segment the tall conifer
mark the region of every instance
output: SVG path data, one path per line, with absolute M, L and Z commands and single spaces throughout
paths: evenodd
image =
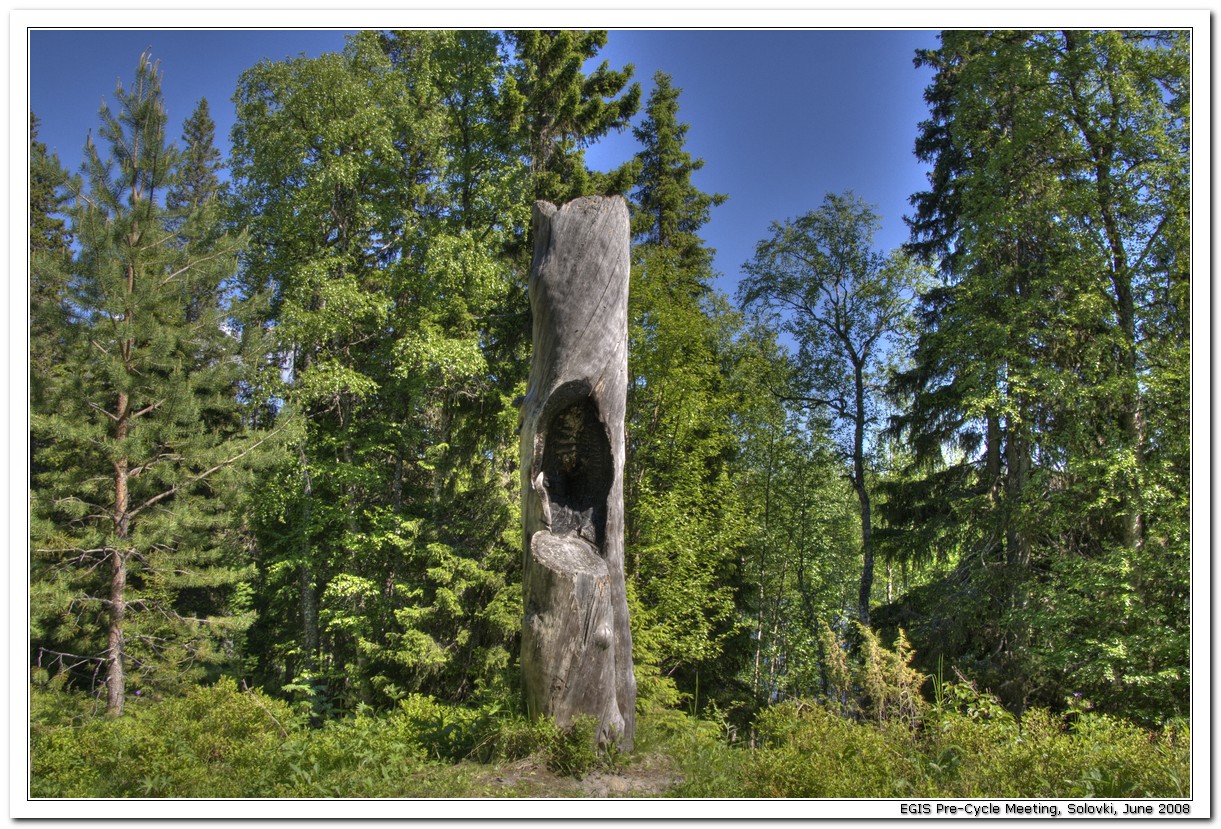
M 41 404 L 44 392 L 52 377 L 63 370 L 64 337 L 69 310 L 66 299 L 71 237 L 66 224 L 64 213 L 68 199 L 66 187 L 69 177 L 56 156 L 48 153 L 46 145 L 37 139 L 39 122 L 32 112 L 30 116 L 29 289 L 30 302 L 29 325 L 31 350 L 30 377 L 31 402 L 36 408 Z
M 733 647 L 743 631 L 735 613 L 743 576 L 736 564 L 746 532 L 748 507 L 730 475 L 740 436 L 732 427 L 753 382 L 739 373 L 743 319 L 712 289 L 712 253 L 697 234 L 709 218 L 709 208 L 724 201 L 725 196 L 705 194 L 691 182 L 691 173 L 703 166 L 685 150 L 687 126 L 677 121 L 679 91 L 660 73 L 643 122 L 634 132 L 641 145 L 633 164 L 638 172 L 633 193 L 633 248 L 629 312 L 630 383 L 627 403 L 628 479 L 625 483 L 628 573 L 635 609 L 633 638 L 637 665 L 654 675 L 643 680 L 643 693 L 662 699 L 675 690 L 693 694 L 703 674 L 703 699 L 726 698 L 743 649 Z
M 926 95 L 933 116 L 922 125 L 916 154 L 933 165 L 928 190 L 915 196 L 911 249 L 940 263 L 944 282 L 921 296 L 923 326 L 911 369 L 898 379 L 906 410 L 897 423 L 922 465 L 894 503 L 908 552 L 935 549 L 958 562 L 960 573 L 944 584 L 969 585 L 970 601 L 944 600 L 961 635 L 953 648 L 1013 704 L 1054 703 L 1065 685 L 1140 711 L 1155 694 L 1162 711 L 1184 703 L 1186 691 L 1185 474 L 1165 474 L 1170 467 L 1185 470 L 1186 393 L 1180 384 L 1190 345 L 1165 349 L 1164 342 L 1185 343 L 1186 308 L 1181 302 L 1189 250 L 1182 235 L 1188 186 L 1187 34 L 1180 32 L 943 32 L 940 48 L 919 53 L 917 62 L 936 71 Z
M 723 204 L 729 198 L 721 193 L 711 194 L 702 192 L 691 184 L 691 175 L 704 167 L 704 159 L 693 159 L 684 147 L 689 125 L 678 120 L 678 100 L 682 90 L 673 86 L 671 77 L 662 71 L 654 76 L 655 87 L 648 100 L 643 122 L 632 130 L 642 147 L 636 156 L 641 168 L 633 194 L 634 210 L 632 229 L 635 238 L 654 247 L 673 250 L 682 268 L 695 271 L 710 264 L 713 251 L 704 246 L 697 232 L 710 219 L 710 208 Z
M 218 286 L 235 268 L 239 241 L 203 226 L 194 210 L 182 215 L 187 238 L 172 232 L 164 201 L 177 182 L 181 155 L 167 139 L 159 69 L 146 53 L 140 60 L 132 87 L 116 89 L 117 113 L 103 105 L 100 131 L 108 155 L 90 140 L 86 145 L 85 183 L 74 179 L 71 225 L 80 249 L 71 262 L 68 370 L 48 391 L 46 403 L 33 413 L 32 431 L 40 438 L 40 471 L 33 484 L 32 529 L 35 563 L 34 606 L 36 642 L 45 662 L 81 668 L 92 664 L 105 680 L 108 713 L 122 714 L 129 684 L 165 688 L 198 677 L 207 666 L 231 663 L 240 655 L 240 635 L 247 622 L 236 587 L 245 576 L 244 551 L 228 496 L 237 490 L 238 462 L 259 445 L 240 426 L 235 369 L 242 361 L 237 340 L 224 333 L 226 312 Z
M 584 149 L 611 130 L 624 130 L 638 109 L 641 92 L 639 84 L 628 84 L 635 68 L 631 65 L 613 71 L 605 60 L 588 76 L 582 66 L 607 43 L 606 31 L 514 30 L 507 35 L 515 50 L 514 86 L 508 91 L 520 97 L 519 133 L 534 185 L 533 198 L 562 203 L 587 194 L 624 194 L 630 187 L 636 170 L 631 162 L 608 174 L 591 173 L 584 164 Z
M 183 160 L 180 179 L 168 194 L 166 205 L 170 210 L 198 207 L 215 199 L 220 193 L 220 180 L 218 174 L 222 167 L 221 154 L 215 146 L 215 125 L 210 115 L 208 102 L 206 98 L 199 101 L 195 110 L 183 126 Z

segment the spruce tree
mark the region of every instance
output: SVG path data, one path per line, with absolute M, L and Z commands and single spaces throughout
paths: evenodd
M 32 415 L 32 430 L 39 440 L 39 472 L 32 484 L 33 612 L 39 658 L 82 668 L 92 665 L 91 677 L 104 676 L 108 714 L 122 714 L 129 686 L 166 689 L 197 678 L 211 666 L 233 664 L 239 657 L 241 632 L 248 623 L 239 588 L 247 574 L 244 548 L 229 495 L 241 490 L 240 461 L 265 439 L 245 434 L 237 413 L 239 341 L 225 333 L 227 315 L 219 285 L 235 268 L 239 241 L 202 224 L 198 209 L 185 211 L 177 234 L 164 202 L 177 183 L 181 154 L 167 140 L 160 71 L 147 54 L 141 57 L 132 87 L 116 89 L 117 113 L 103 105 L 99 134 L 108 147 L 86 143 L 85 181 L 74 179 L 71 226 L 80 250 L 72 258 L 64 372 Z
M 29 321 L 31 350 L 30 379 L 31 402 L 37 408 L 41 403 L 45 388 L 52 378 L 63 370 L 62 356 L 67 319 L 70 312 L 66 300 L 71 237 L 65 221 L 64 212 L 68 199 L 66 187 L 69 177 L 56 156 L 48 154 L 46 145 L 37 140 L 39 121 L 32 112 L 30 116 L 29 291 L 30 300 Z
M 218 174 L 222 167 L 221 155 L 215 146 L 215 125 L 210 115 L 209 106 L 206 98 L 199 101 L 195 110 L 184 125 L 182 138 L 184 156 L 179 180 L 167 195 L 166 207 L 172 210 L 195 208 L 212 201 L 220 195 L 221 184 Z
M 933 108 L 917 142 L 917 155 L 933 165 L 929 190 L 915 195 L 911 249 L 941 266 L 942 283 L 921 296 L 922 329 L 912 365 L 896 385 L 907 410 L 895 424 L 914 446 L 916 464 L 893 517 L 908 551 L 939 549 L 960 571 L 943 583 L 971 601 L 943 596 L 940 605 L 955 608 L 953 657 L 971 661 L 1011 705 L 1059 702 L 1066 687 L 1143 714 L 1155 695 L 1163 712 L 1186 700 L 1186 460 L 1187 396 L 1180 382 L 1190 348 L 1185 332 L 1185 205 L 1188 192 L 1186 34 L 1171 32 L 981 32 L 943 32 L 941 48 L 919 53 L 917 62 L 936 71 L 926 96 Z
M 29 206 L 30 248 L 32 252 L 58 252 L 66 249 L 70 239 L 62 213 L 67 199 L 63 190 L 68 178 L 57 157 L 49 153 L 45 144 L 38 140 L 39 119 L 34 113 L 30 113 L 30 201 Z
M 624 130 L 638 109 L 641 92 L 639 84 L 629 84 L 634 68 L 631 64 L 616 72 L 604 60 L 594 72 L 586 75 L 581 67 L 607 43 L 606 31 L 514 30 L 507 35 L 515 51 L 514 84 L 506 92 L 520 101 L 518 128 L 523 154 L 528 160 L 533 186 L 533 198 L 562 203 L 584 195 L 627 193 L 635 175 L 635 165 L 630 162 L 606 175 L 592 172 L 585 167 L 584 148 L 613 129 Z
M 743 650 L 735 647 L 743 631 L 734 612 L 740 598 L 742 573 L 736 565 L 748 530 L 748 508 L 731 474 L 740 436 L 733 427 L 753 381 L 739 371 L 743 319 L 712 288 L 712 255 L 697 234 L 723 196 L 703 194 L 689 178 L 703 164 L 685 151 L 687 127 L 676 120 L 678 91 L 660 74 L 643 123 L 635 132 L 642 145 L 635 158 L 632 272 L 629 296 L 629 369 L 632 374 L 627 403 L 628 475 L 625 485 L 628 576 L 633 608 L 635 660 L 643 676 L 642 694 L 662 701 L 676 691 L 693 693 L 703 677 L 702 699 L 727 699 Z
M 673 86 L 671 77 L 662 71 L 654 76 L 655 87 L 648 100 L 643 121 L 632 131 L 643 148 L 636 154 L 640 169 L 633 195 L 634 213 L 631 227 L 635 239 L 656 248 L 674 250 L 680 267 L 693 272 L 709 265 L 713 251 L 705 247 L 697 232 L 710 219 L 710 208 L 723 204 L 729 198 L 723 194 L 707 194 L 692 186 L 691 174 L 703 168 L 704 159 L 693 159 L 684 147 L 689 125 L 678 121 L 678 100 L 682 90 Z

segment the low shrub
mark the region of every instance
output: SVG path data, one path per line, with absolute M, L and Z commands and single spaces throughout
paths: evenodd
M 716 723 L 696 718 L 677 710 L 656 709 L 638 715 L 635 754 L 662 754 L 671 757 L 682 781 L 667 795 L 692 798 L 743 797 L 745 793 L 743 782 L 743 770 L 750 756 L 748 751 L 733 746 L 723 728 Z
M 133 700 L 122 719 L 103 717 L 92 699 L 59 689 L 33 688 L 31 709 L 32 797 L 466 797 L 486 794 L 487 765 L 529 759 L 561 776 L 580 777 L 594 770 L 618 769 L 634 760 L 595 747 L 596 720 L 586 716 L 566 729 L 490 702 L 479 708 L 459 708 L 422 696 L 406 697 L 392 713 L 363 712 L 315 727 L 285 703 L 222 681 L 167 700 Z M 918 721 L 905 715 L 875 719 L 866 707 L 851 713 L 841 705 L 792 700 L 769 708 L 756 718 L 753 745 L 732 743 L 727 727 L 677 711 L 652 708 L 638 717 L 634 757 L 667 758 L 660 765 L 677 773 L 677 784 L 664 794 L 683 797 L 994 797 L 1189 797 L 1190 728 L 1177 723 L 1155 732 L 1078 707 L 1065 716 L 1034 708 L 1015 718 L 992 697 L 963 682 L 937 687 L 937 702 L 921 711 Z
M 762 744 L 754 753 L 745 770 L 744 784 L 747 797 L 859 798 L 904 797 L 935 794 L 933 788 L 922 766 L 912 732 L 903 725 L 888 723 L 868 724 L 844 717 L 818 704 L 791 701 L 771 708 L 758 718 L 756 729 Z
M 184 696 L 157 702 L 134 699 L 123 718 L 76 717 L 57 726 L 45 720 L 31 729 L 31 794 L 35 797 L 121 797 L 125 796 L 230 797 L 252 796 L 265 788 L 278 772 L 278 751 L 295 723 L 286 705 L 253 692 L 243 694 L 232 680 L 224 679 L 212 686 L 193 688 Z M 51 705 L 42 700 L 43 711 Z
M 926 763 L 945 797 L 1186 797 L 1190 765 L 1190 731 L 1173 727 L 1160 733 L 1148 731 L 1129 722 L 1083 710 L 1071 711 L 1066 718 L 1039 708 L 1028 709 L 1019 720 L 1006 711 L 994 697 L 979 692 L 972 686 L 962 683 L 946 686 L 943 700 L 921 734 Z
M 1087 712 L 1061 717 L 1043 709 L 1030 709 L 1018 720 L 993 697 L 964 684 L 943 688 L 944 701 L 927 712 L 919 729 L 896 722 L 867 722 L 817 704 L 793 701 L 771 708 L 760 716 L 755 726 L 762 742 L 743 771 L 743 791 L 750 797 L 930 797 L 959 798 L 1181 797 L 1189 795 L 1190 731 L 1177 725 L 1156 734 L 1128 722 Z

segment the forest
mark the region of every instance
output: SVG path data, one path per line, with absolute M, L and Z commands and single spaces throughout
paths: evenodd
M 684 796 L 689 797 L 1190 796 L 1191 610 L 1191 35 L 1189 31 L 948 31 L 912 61 L 932 73 L 913 157 L 929 166 L 926 190 L 912 194 L 907 244 L 878 250 L 876 208 L 850 192 L 815 194 L 807 212 L 772 223 L 731 296 L 722 293 L 701 229 L 730 195 L 697 189 L 687 133 L 718 127 L 682 121 L 680 87 L 659 71 L 646 98 L 632 70 L 597 59 L 613 31 L 359 31 L 339 53 L 258 63 L 239 78 L 231 157 L 222 157 L 206 99 L 173 136 L 154 55 L 132 56 L 133 75 L 102 108 L 79 172 L 69 172 L 39 139 L 37 113 L 30 113 L 29 388 L 29 719 L 32 797 Z M 531 357 L 530 208 L 593 194 L 624 196 L 631 218 L 624 552 L 641 731 L 632 756 L 593 750 L 586 732 L 528 719 L 521 699 L 522 561 L 518 417 Z M 611 172 L 590 169 L 584 152 L 612 131 L 631 131 L 636 156 Z

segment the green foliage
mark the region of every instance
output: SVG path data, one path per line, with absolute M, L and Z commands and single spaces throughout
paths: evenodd
M 757 727 L 762 746 L 755 754 L 744 775 L 744 795 L 758 797 L 897 797 L 928 796 L 934 793 L 911 745 L 910 733 L 905 727 L 894 725 L 879 727 L 862 725 L 819 706 L 807 703 L 788 702 L 769 710 L 760 717 Z
M 1017 711 L 1030 704 L 1059 706 L 1066 691 L 1083 691 L 1111 711 L 1152 722 L 1185 709 L 1187 685 L 1187 512 L 1187 396 L 1181 382 L 1188 356 L 1187 319 L 1183 297 L 1189 248 L 1180 232 L 1190 164 L 1182 137 L 1191 122 L 1184 98 L 1189 47 L 1180 32 L 944 32 L 941 48 L 917 56 L 937 73 L 927 95 L 933 117 L 923 124 L 916 155 L 934 165 L 929 191 L 916 195 L 911 250 L 940 265 L 944 280 L 921 295 L 921 329 L 911 369 L 895 384 L 902 410 L 895 429 L 912 448 L 913 463 L 887 499 L 894 554 L 910 559 L 940 560 L 955 570 L 942 583 L 956 598 L 937 604 L 936 618 L 909 625 L 923 651 L 944 646 L 944 628 L 964 633 L 947 654 Z
M 256 228 L 246 278 L 273 291 L 263 324 L 275 333 L 293 368 L 282 390 L 289 404 L 280 419 L 299 418 L 296 455 L 265 481 L 268 508 L 259 514 L 260 559 L 260 678 L 272 685 L 302 686 L 320 710 L 389 703 L 406 692 L 432 689 L 461 699 L 506 668 L 517 626 L 516 441 L 509 402 L 525 375 L 513 326 L 523 315 L 508 257 L 525 214 L 525 170 L 505 130 L 507 74 L 494 33 L 368 32 L 352 37 L 344 54 L 259 65 L 245 74 L 239 88 L 235 147 L 239 212 Z
M 570 728 L 549 740 L 547 744 L 547 764 L 550 769 L 561 775 L 578 776 L 585 774 L 598 764 L 600 752 L 594 741 L 599 723 L 596 718 L 588 715 L 579 715 Z
M 716 723 L 694 717 L 679 711 L 661 710 L 637 718 L 637 754 L 661 754 L 672 758 L 681 775 L 681 781 L 666 795 L 687 798 L 721 798 L 741 796 L 743 789 L 742 779 L 750 756 L 748 752 L 731 744 L 724 729 Z
M 84 174 L 64 183 L 74 202 L 67 212 L 76 246 L 72 253 L 37 259 L 62 281 L 48 281 L 38 295 L 36 361 L 53 357 L 61 367 L 45 375 L 32 398 L 31 425 L 34 452 L 31 505 L 33 652 L 39 665 L 73 672 L 75 680 L 92 685 L 105 674 L 112 713 L 122 712 L 128 673 L 140 686 L 167 691 L 237 663 L 250 614 L 242 584 L 248 575 L 239 505 L 249 463 L 269 436 L 247 429 L 239 399 L 249 379 L 249 367 L 263 360 L 257 342 L 236 335 L 244 309 L 226 293 L 244 238 L 223 232 L 216 200 L 203 193 L 168 208 L 163 196 L 182 187 L 182 155 L 167 139 L 159 68 L 144 54 L 130 87 L 115 90 L 117 110 L 102 107 L 99 134 L 107 146 L 87 144 Z
M 1121 720 L 1078 709 L 1064 719 L 1034 708 L 1017 720 L 994 699 L 963 683 L 943 683 L 920 728 L 895 720 L 880 723 L 843 717 L 831 708 L 797 699 L 768 709 L 757 719 L 755 748 L 733 743 L 723 724 L 697 719 L 677 711 L 658 710 L 640 717 L 635 756 L 621 758 L 594 748 L 595 723 L 588 719 L 567 730 L 498 707 L 460 708 L 419 696 L 406 697 L 395 711 L 378 715 L 362 712 L 312 728 L 285 703 L 225 680 L 168 700 L 136 699 L 122 719 L 104 718 L 87 696 L 36 686 L 31 690 L 32 797 L 486 797 L 489 774 L 505 775 L 507 767 L 529 762 L 562 777 L 581 777 L 594 771 L 627 772 L 644 757 L 665 757 L 682 778 L 663 795 L 685 797 L 1189 797 L 1190 731 L 1177 724 L 1153 733 Z
M 1030 709 L 1018 722 L 993 698 L 987 698 L 963 685 L 947 689 L 943 707 L 931 713 L 918 732 L 896 724 L 873 726 L 845 719 L 820 706 L 795 701 L 767 711 L 757 723 L 763 744 L 743 770 L 742 796 L 771 797 L 935 797 L 939 798 L 1100 797 L 1187 797 L 1186 782 L 1189 778 L 1189 736 L 1175 729 L 1154 735 L 1126 722 L 1088 713 L 1067 723 L 1043 709 Z
M 1029 709 L 1019 721 L 1003 708 L 996 698 L 978 692 L 972 685 L 947 683 L 940 692 L 941 702 L 923 731 L 923 751 L 940 789 L 957 792 L 961 797 L 1180 797 L 1188 795 L 1190 734 L 1172 726 L 1159 734 L 1146 731 L 1129 722 L 1078 710 L 1061 719 L 1044 709 Z
M 62 725 L 46 721 L 32 729 L 32 759 L 31 794 L 35 797 L 239 797 L 270 790 L 283 767 L 279 755 L 287 729 L 297 725 L 286 705 L 255 692 L 241 693 L 232 680 L 222 680 L 215 685 L 194 687 L 184 696 L 161 701 L 134 699 L 123 719 L 76 718 Z M 55 691 L 34 691 L 34 700 Z M 56 705 L 43 699 L 38 706 Z
M 747 671 L 753 698 L 760 704 L 789 697 L 815 698 L 827 692 L 828 671 L 834 669 L 844 651 L 826 640 L 832 624 L 838 625 L 853 614 L 860 563 L 859 516 L 853 507 L 854 496 L 828 438 L 804 419 L 788 412 L 777 402 L 764 414 L 768 419 L 754 426 L 743 464 L 747 470 L 744 485 L 755 508 L 749 555 L 744 568 L 753 590 L 745 598 L 751 621 L 754 654 Z
M 588 76 L 581 69 L 607 43 L 606 31 L 563 31 L 517 30 L 507 33 L 514 52 L 512 80 L 505 97 L 517 105 L 513 120 L 523 156 L 528 159 L 532 186 L 532 199 L 548 200 L 558 204 L 586 195 L 626 193 L 637 170 L 632 162 L 609 174 L 591 173 L 584 164 L 584 148 L 613 129 L 622 131 L 638 109 L 641 91 L 638 84 L 628 84 L 634 70 L 631 64 L 616 72 L 604 61 Z
M 102 718 L 86 696 L 42 688 L 32 690 L 32 797 L 420 797 L 470 796 L 478 764 L 505 763 L 531 758 L 560 776 L 579 777 L 595 769 L 612 769 L 617 759 L 595 745 L 596 720 L 581 717 L 570 729 L 559 729 L 549 720 L 531 720 L 492 706 L 476 709 L 448 706 L 418 694 L 402 700 L 397 710 L 377 717 L 366 711 L 313 728 L 287 704 L 256 691 L 241 691 L 232 680 L 224 679 L 214 685 L 194 687 L 184 696 L 161 700 L 136 698 L 122 719 Z

